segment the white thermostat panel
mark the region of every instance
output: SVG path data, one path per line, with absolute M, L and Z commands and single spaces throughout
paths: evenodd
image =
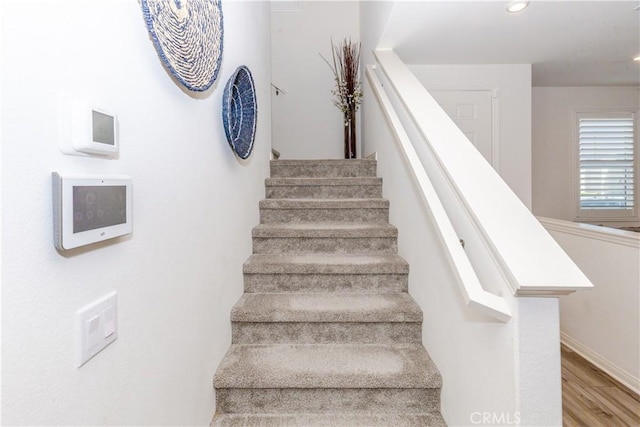
M 74 102 L 72 112 L 72 145 L 75 150 L 83 153 L 110 156 L 115 156 L 119 150 L 117 126 L 117 119 L 115 115 L 102 110 L 84 105 L 78 102 Z
M 91 156 L 116 157 L 119 152 L 118 122 L 115 114 L 103 110 L 65 96 L 61 96 L 59 117 L 60 123 L 60 149 L 67 154 Z
M 124 175 L 95 175 L 61 174 L 53 171 L 52 175 L 53 203 L 54 241 L 56 249 L 63 251 L 121 236 L 131 233 L 133 226 L 132 206 L 133 198 L 131 177 Z

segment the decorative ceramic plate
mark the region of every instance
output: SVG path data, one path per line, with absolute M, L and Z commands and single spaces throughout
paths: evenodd
M 152 40 L 160 58 L 172 75 L 183 85 L 191 91 L 206 91 L 213 83 L 217 77 L 221 62 L 223 49 L 223 18 L 220 0 L 142 0 L 141 4 L 145 21 Z
M 255 136 L 257 120 L 257 105 L 255 88 L 253 79 L 250 70 L 245 66 L 239 66 L 231 76 L 225 87 L 222 102 L 222 112 L 224 129 L 228 141 L 231 147 L 241 159 L 245 159 L 249 157 L 253 148 Z

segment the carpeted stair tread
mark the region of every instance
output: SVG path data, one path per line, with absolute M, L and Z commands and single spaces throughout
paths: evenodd
M 389 209 L 389 201 L 381 198 L 351 199 L 316 199 L 310 198 L 286 199 L 264 199 L 259 202 L 260 209 Z
M 214 378 L 214 387 L 219 388 L 262 388 L 266 389 L 289 388 L 328 388 L 332 389 L 351 388 L 383 389 L 388 388 L 441 388 L 441 377 L 422 344 L 399 344 L 391 345 L 369 344 L 289 344 L 244 345 L 232 344 L 219 366 Z
M 272 199 L 285 198 L 290 199 L 301 198 L 324 199 L 377 198 L 382 198 L 382 179 L 377 177 L 369 176 L 353 176 L 351 177 L 300 177 L 278 178 L 267 178 L 265 182 L 265 194 L 268 199 Z
M 253 229 L 253 254 L 283 253 L 300 254 L 306 253 L 363 254 L 397 254 L 397 229 L 387 223 L 370 223 L 348 222 L 336 223 L 308 222 L 275 222 L 259 225 Z
M 352 273 L 314 273 L 307 271 L 307 273 L 286 273 L 284 266 L 278 270 L 271 268 L 261 273 L 254 265 L 252 273 L 244 273 L 244 290 L 248 293 L 277 293 L 284 292 L 325 293 L 330 292 L 353 293 L 387 293 L 408 292 L 408 276 L 406 272 L 397 274 L 385 273 L 360 273 L 356 271 Z
M 254 238 L 286 238 L 290 237 L 297 238 L 309 238 L 316 237 L 323 238 L 374 237 L 397 237 L 397 228 L 389 224 L 379 223 L 315 223 L 283 223 L 261 224 L 254 228 L 252 234 Z
M 439 413 L 396 413 L 374 414 L 338 414 L 325 413 L 321 414 L 227 414 L 219 415 L 212 421 L 212 426 L 223 427 L 294 427 L 298 426 L 315 427 L 390 427 L 445 427 L 446 423 Z
M 335 159 L 329 160 L 272 160 L 270 163 L 270 174 L 272 178 L 287 177 L 362 177 L 376 177 L 377 162 L 372 159 L 355 159 L 349 160 Z
M 233 321 L 232 326 L 232 344 L 385 344 L 408 343 L 422 343 L 422 322 L 317 322 L 305 321 L 295 322 L 291 321 L 283 322 L 249 322 Z
M 237 322 L 422 322 L 423 318 L 421 309 L 407 293 L 385 294 L 296 293 L 245 293 L 232 309 L 231 320 Z
M 217 414 L 356 414 L 363 415 L 372 414 L 405 413 L 409 414 L 438 412 L 440 408 L 440 390 L 436 388 L 338 388 L 274 388 L 270 389 L 260 388 L 217 388 Z
M 382 178 L 376 177 L 298 177 L 296 178 L 266 178 L 265 183 L 266 187 L 275 186 L 358 186 L 362 185 L 369 186 L 382 186 Z
M 310 167 L 319 165 L 323 166 L 330 165 L 335 165 L 349 167 L 354 167 L 363 164 L 374 164 L 378 161 L 374 159 L 279 159 L 277 160 L 271 160 L 271 164 L 280 166 L 284 165 L 293 166 Z
M 260 223 L 316 222 L 388 223 L 389 213 L 389 201 L 381 198 L 327 198 L 329 199 L 308 197 L 309 198 L 270 198 L 260 201 Z
M 245 274 L 356 274 L 409 274 L 409 265 L 403 258 L 395 254 L 311 254 L 254 254 L 244 263 L 243 270 Z

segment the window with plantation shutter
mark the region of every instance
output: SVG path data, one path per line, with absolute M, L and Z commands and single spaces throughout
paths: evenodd
M 616 219 L 636 216 L 638 200 L 638 180 L 635 113 L 593 113 L 577 113 L 578 155 L 578 194 L 577 219 Z

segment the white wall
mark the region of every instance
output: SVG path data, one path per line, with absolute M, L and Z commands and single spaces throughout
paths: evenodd
M 242 292 L 242 264 L 251 252 L 251 228 L 258 223 L 258 200 L 264 197 L 263 180 L 267 174 L 270 145 L 270 3 L 223 1 L 225 32 L 222 68 L 215 86 L 205 94 L 193 97 L 181 90 L 164 70 L 149 37 L 138 2 L 129 0 L 76 1 L 62 0 L 38 1 L 15 0 L 2 2 L 2 321 L 2 422 L 7 425 L 208 425 L 214 410 L 213 373 L 230 344 L 230 309 Z M 134 233 L 129 237 L 62 255 L 54 249 L 52 236 L 51 171 L 90 173 L 122 173 L 131 175 L 134 187 Z M 57 97 L 62 91 L 119 115 L 121 146 L 119 160 L 106 160 L 63 155 L 58 148 Z M 251 68 L 257 88 L 259 118 L 254 153 L 248 161 L 238 161 L 227 145 L 221 123 L 221 94 L 227 79 L 240 63 Z M 80 369 L 75 368 L 73 324 L 76 310 L 115 289 L 119 295 L 119 338 Z
M 277 96 L 272 90 L 272 133 L 273 147 L 279 151 L 282 159 L 344 158 L 343 114 L 332 103 L 334 96 L 331 92 L 335 85 L 332 71 L 319 55 L 320 53 L 331 62 L 331 38 L 336 44 L 348 36 L 354 41 L 359 41 L 359 1 L 301 1 L 291 3 L 300 7 L 297 11 L 276 11 L 275 6 L 272 15 L 271 39 L 272 67 L 272 82 L 287 93 Z
M 363 77 L 367 65 L 375 64 L 376 60 L 373 53 L 377 46 L 396 1 L 365 1 L 360 4 L 359 16 L 360 28 L 360 39 L 362 44 L 361 63 Z M 373 127 L 362 122 L 361 133 L 361 153 L 363 157 L 374 153 L 376 148 L 373 143 L 369 143 L 369 139 L 376 136 L 370 132 L 375 132 Z M 361 116 L 363 121 L 370 115 L 366 110 L 372 108 L 377 109 L 377 105 L 364 97 L 361 109 Z M 363 87 L 365 79 L 367 78 L 363 78 Z
M 542 223 L 546 226 L 550 233 L 595 285 L 593 291 L 577 293 L 561 299 L 560 312 L 562 339 L 568 345 L 608 373 L 634 390 L 640 393 L 640 310 L 638 305 L 640 300 L 640 234 L 584 224 L 542 219 Z
M 533 177 L 533 210 L 536 215 L 573 221 L 574 204 L 573 185 L 574 162 L 573 149 L 575 143 L 574 128 L 574 110 L 579 109 L 618 108 L 639 108 L 640 96 L 638 87 L 533 87 L 532 106 L 533 134 L 532 145 Z M 610 225 L 640 225 L 638 218 L 633 223 L 606 223 Z
M 379 39 L 383 33 L 392 11 L 396 2 L 394 1 L 367 1 L 360 4 L 360 38 L 362 42 L 362 61 L 363 65 L 376 63 L 373 52 L 378 46 Z
M 526 205 L 531 208 L 532 193 L 531 174 L 531 68 L 530 64 L 506 65 L 424 65 L 414 64 L 409 67 L 427 89 L 454 90 L 492 90 L 497 94 L 498 122 L 499 173 L 511 188 Z M 363 43 L 363 64 L 376 63 L 371 52 L 378 46 L 382 35 L 391 40 L 393 32 L 399 29 L 389 23 L 390 17 L 395 10 L 396 1 L 383 1 L 379 2 L 362 2 L 360 9 L 360 36 Z M 364 155 L 371 151 L 367 146 L 367 127 L 363 131 Z M 404 45 L 390 45 L 388 39 L 384 47 L 402 49 Z M 402 19 L 395 19 L 392 24 L 402 25 Z M 367 108 L 366 101 L 363 110 Z M 399 14 L 405 13 L 402 9 Z
M 517 64 L 515 65 L 410 65 L 411 70 L 427 90 L 492 90 L 497 96 L 497 127 L 498 135 L 494 135 L 494 149 L 499 151 L 498 164 L 494 166 L 500 175 L 525 205 L 531 210 L 531 64 Z

